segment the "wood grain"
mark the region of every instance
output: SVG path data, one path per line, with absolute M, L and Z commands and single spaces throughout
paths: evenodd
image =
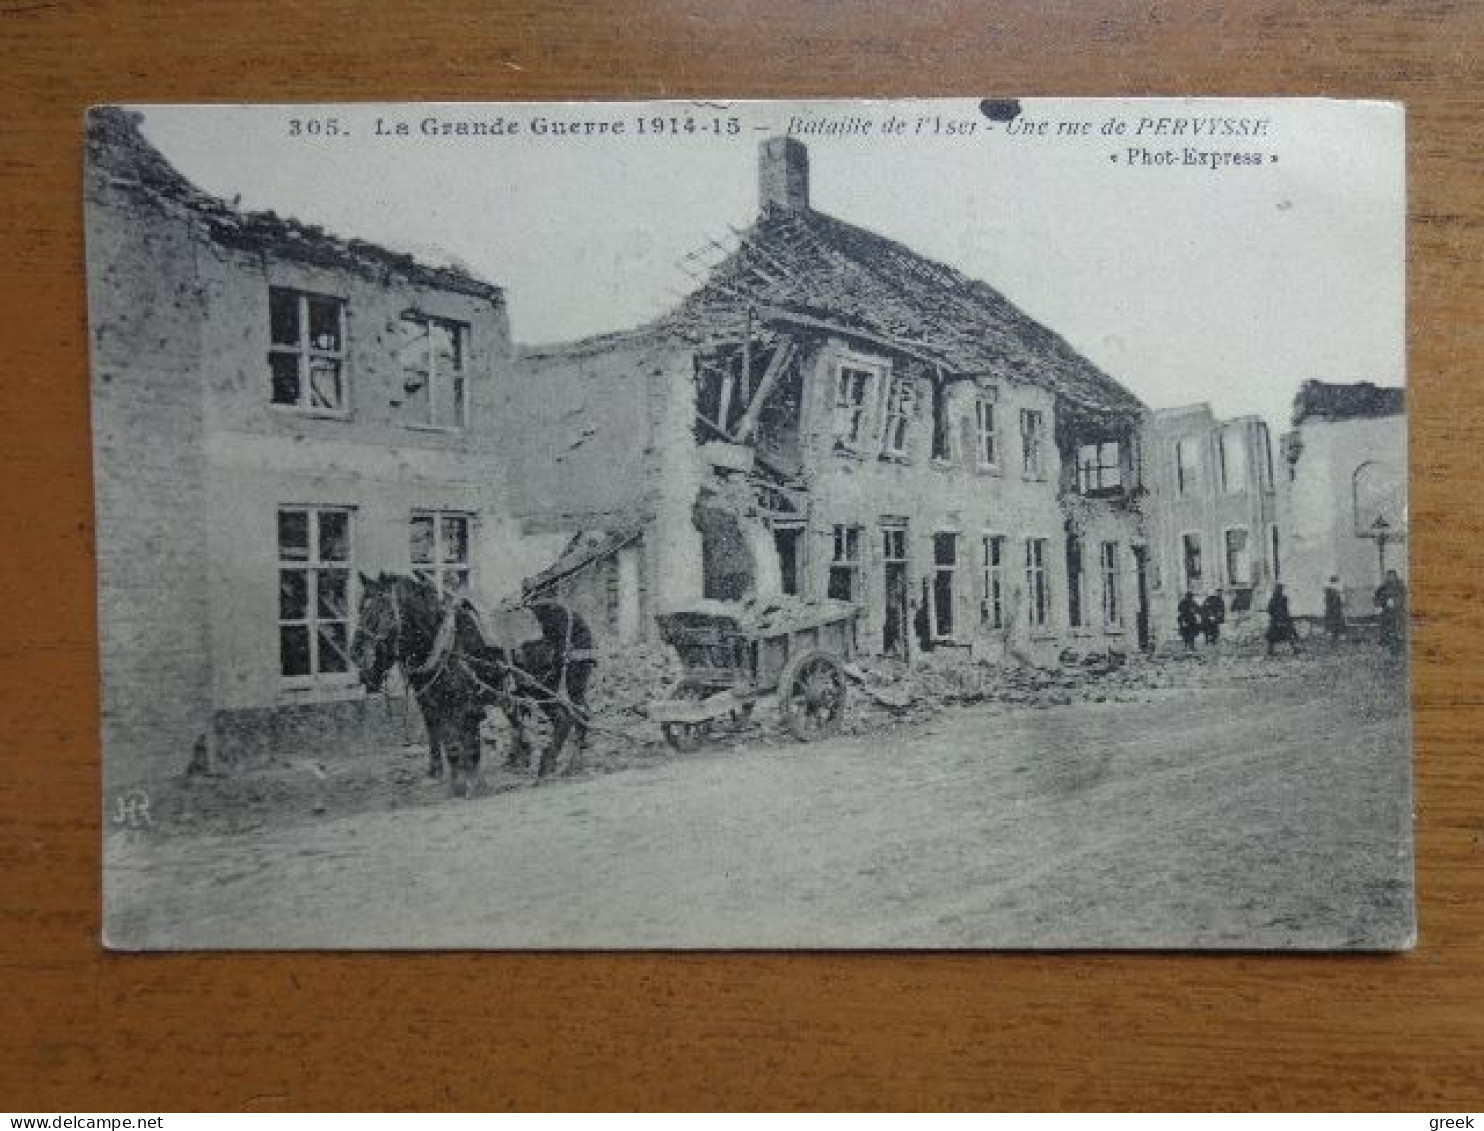
M 5 761 L 0 780 L 0 1095 L 10 1107 L 57 1110 L 314 1107 L 1374 1107 L 1440 1111 L 1484 1108 L 1484 707 L 1479 570 L 1484 521 L 1475 486 L 1484 431 L 1484 266 L 1480 63 L 1484 8 L 1474 3 L 1046 2 L 793 3 L 777 0 L 439 4 L 234 2 L 217 4 L 0 3 L 0 168 L 5 409 L 0 457 L 6 623 L 0 655 Z M 1421 947 L 1401 957 L 724 954 L 110 957 L 98 949 L 98 783 L 89 445 L 80 214 L 80 111 L 91 102 L 843 95 L 1139 94 L 1326 94 L 1394 98 L 1409 103 L 1410 276 L 1417 788 Z

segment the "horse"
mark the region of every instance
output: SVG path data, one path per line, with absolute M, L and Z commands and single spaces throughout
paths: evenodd
M 538 763 L 537 779 L 544 779 L 553 769 L 567 739 L 575 729 L 580 749 L 586 742 L 586 692 L 594 665 L 591 631 L 583 619 L 563 603 L 544 601 L 529 607 L 542 632 L 540 640 L 511 644 L 487 640 L 478 612 L 466 597 L 442 594 L 432 583 L 418 577 L 383 573 L 375 578 L 360 575 L 361 597 L 351 654 L 362 684 L 373 694 L 381 689 L 392 667 L 399 666 L 423 716 L 429 736 L 429 776 L 442 777 L 444 757 L 448 758 L 450 795 L 471 797 L 479 780 L 480 728 L 487 707 L 499 707 L 516 735 L 507 760 L 516 767 L 529 765 L 530 744 L 525 730 L 530 707 L 539 707 L 552 723 L 552 736 Z

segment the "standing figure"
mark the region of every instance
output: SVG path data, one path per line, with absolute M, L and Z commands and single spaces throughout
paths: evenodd
M 1267 652 L 1270 656 L 1274 654 L 1276 644 L 1286 642 L 1290 644 L 1295 655 L 1300 651 L 1298 638 L 1286 595 L 1281 584 L 1275 584 L 1273 593 L 1267 605 L 1268 623 L 1266 634 Z
M 1193 650 L 1201 625 L 1201 610 L 1192 591 L 1187 591 L 1177 606 L 1177 628 L 1187 650 Z
M 1338 642 L 1346 633 L 1346 623 L 1343 597 L 1338 576 L 1331 576 L 1324 592 L 1324 626 L 1332 642 Z
M 1206 643 L 1214 646 L 1219 643 L 1220 632 L 1226 616 L 1226 606 L 1223 598 L 1219 592 L 1214 592 L 1201 604 L 1201 625 Z
M 1407 612 L 1407 591 L 1396 570 L 1392 569 L 1386 572 L 1385 579 L 1375 593 L 1374 602 L 1379 614 L 1381 643 L 1395 654 L 1404 650 Z

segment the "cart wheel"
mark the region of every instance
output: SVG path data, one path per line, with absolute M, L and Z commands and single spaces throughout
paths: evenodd
M 813 741 L 836 733 L 842 724 L 847 700 L 847 681 L 843 665 L 836 657 L 818 650 L 802 653 L 785 668 L 779 684 L 779 705 L 785 724 L 798 741 Z
M 710 735 L 711 724 L 708 720 L 697 723 L 667 722 L 662 724 L 662 732 L 669 745 L 677 751 L 683 753 L 693 752 L 701 747 Z M 670 697 L 674 700 L 700 701 L 711 695 L 711 689 L 699 683 L 683 682 L 675 688 Z

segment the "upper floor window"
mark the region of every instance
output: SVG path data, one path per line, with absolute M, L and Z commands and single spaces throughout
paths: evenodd
M 1175 451 L 1177 492 L 1182 495 L 1192 494 L 1199 489 L 1201 464 L 1199 440 L 1195 438 L 1187 438 L 1177 441 Z
M 1260 478 L 1260 486 L 1265 491 L 1272 491 L 1274 487 L 1274 473 L 1270 433 L 1265 423 L 1259 423 L 1258 427 L 1261 447 Z
M 1079 445 L 1077 457 L 1077 476 L 1079 493 L 1086 495 L 1115 491 L 1123 486 L 1119 444 L 1114 441 Z
M 1020 413 L 1020 427 L 1022 450 L 1022 474 L 1026 479 L 1043 479 L 1045 475 L 1045 416 L 1040 410 L 1022 409 Z
M 415 575 L 434 585 L 441 594 L 468 594 L 470 586 L 471 562 L 471 516 L 467 514 L 442 512 L 423 512 L 412 515 L 410 526 L 410 561 Z
M 994 401 L 985 396 L 979 396 L 975 402 L 975 455 L 979 468 L 995 468 L 999 461 L 996 415 L 996 407 Z
M 269 292 L 271 404 L 278 406 L 320 413 L 344 413 L 347 407 L 345 383 L 345 305 L 342 299 L 271 286 Z
M 1224 491 L 1233 493 L 1243 491 L 1247 484 L 1247 453 L 1242 432 L 1236 429 L 1223 429 L 1218 436 L 1221 464 L 1222 483 Z
M 915 412 L 916 398 L 915 380 L 908 376 L 896 376 L 892 380 L 888 398 L 883 445 L 883 454 L 894 457 L 905 457 L 908 453 L 909 426 Z
M 833 431 L 837 446 L 855 449 L 862 447 L 868 433 L 870 410 L 876 373 L 872 370 L 849 364 L 841 364 L 836 375 L 834 406 Z
M 468 411 L 467 354 L 468 328 L 465 324 L 445 319 L 409 314 L 402 318 L 400 354 L 403 382 L 400 399 L 401 408 L 409 423 L 435 428 L 462 429 L 466 424 Z

